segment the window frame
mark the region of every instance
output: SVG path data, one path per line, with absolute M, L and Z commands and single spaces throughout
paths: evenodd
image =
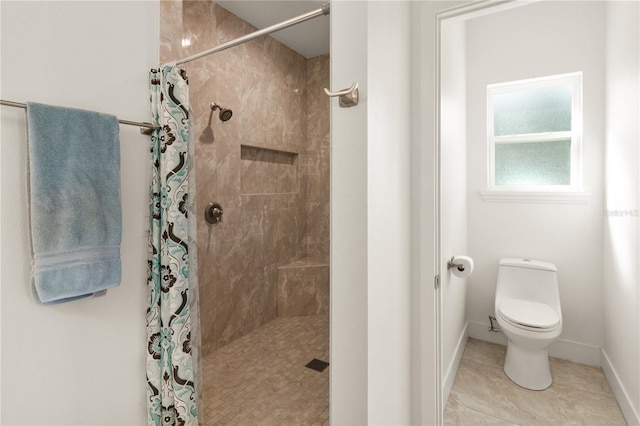
M 583 117 L 582 104 L 582 72 L 569 73 L 487 85 L 486 99 L 487 105 L 487 185 L 488 191 L 482 193 L 484 199 L 494 198 L 499 201 L 503 201 L 506 195 L 513 194 L 513 199 L 521 201 L 526 199 L 527 195 L 547 201 L 560 200 L 559 194 L 583 194 L 582 187 L 582 121 Z M 571 116 L 571 131 L 566 131 L 498 136 L 494 136 L 494 112 L 493 97 L 500 94 L 513 93 L 558 86 L 570 86 L 572 95 Z M 568 138 L 571 142 L 570 181 L 569 185 L 495 185 L 495 149 L 496 143 L 550 142 Z

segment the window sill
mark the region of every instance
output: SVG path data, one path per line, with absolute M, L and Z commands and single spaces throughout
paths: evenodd
M 571 192 L 535 192 L 513 191 L 481 191 L 480 196 L 483 201 L 490 202 L 528 203 L 540 203 L 563 204 L 587 204 L 591 195 L 590 191 Z

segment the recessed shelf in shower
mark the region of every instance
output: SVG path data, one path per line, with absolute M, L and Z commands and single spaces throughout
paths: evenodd
M 298 157 L 299 153 L 268 148 L 245 145 L 241 145 L 241 160 L 242 164 L 241 177 L 241 194 L 276 194 L 297 193 L 299 188 Z

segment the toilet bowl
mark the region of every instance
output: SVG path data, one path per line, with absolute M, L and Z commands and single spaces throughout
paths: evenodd
M 562 317 L 555 264 L 529 259 L 502 258 L 499 263 L 495 300 L 495 315 L 499 325 L 508 340 L 504 371 L 511 380 L 522 387 L 533 390 L 544 390 L 552 384 L 548 356 L 548 347 L 562 332 Z

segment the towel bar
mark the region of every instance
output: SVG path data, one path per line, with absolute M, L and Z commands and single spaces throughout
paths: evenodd
M 121 119 L 117 120 L 121 124 L 136 126 L 140 127 L 140 133 L 150 135 L 152 131 L 161 128 L 152 124 L 147 122 L 140 122 Z M 13 101 L 4 100 L 0 100 L 0 105 L 2 105 L 26 109 L 26 104 Z

